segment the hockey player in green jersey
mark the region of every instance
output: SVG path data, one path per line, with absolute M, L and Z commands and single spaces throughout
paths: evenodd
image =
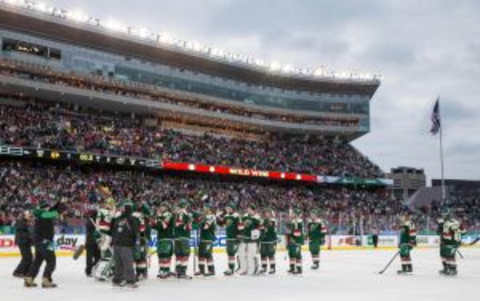
M 270 264 L 269 274 L 275 274 L 276 268 L 275 259 L 277 240 L 277 222 L 274 216 L 273 210 L 266 208 L 263 213 L 263 219 L 261 225 L 260 248 L 261 264 L 261 268 L 260 273 L 264 275 L 267 271 L 268 263 Z
M 147 261 L 149 249 L 149 243 L 151 240 L 151 229 L 149 220 L 151 216 L 151 210 L 148 204 L 144 203 L 137 203 L 134 207 L 133 217 L 136 218 L 137 222 L 139 226 L 139 239 L 136 245 L 134 255 L 137 281 L 145 279 L 148 277 L 148 266 Z
M 410 253 L 412 249 L 416 246 L 416 229 L 414 224 L 410 217 L 410 213 L 407 211 L 401 219 L 400 229 L 399 246 L 400 250 L 401 266 L 403 268 L 396 273 L 401 274 L 408 274 L 413 272 L 413 268 L 412 266 Z
M 286 242 L 290 261 L 290 268 L 288 273 L 293 274 L 302 274 L 302 246 L 304 243 L 304 225 L 303 221 L 301 217 L 301 210 L 297 209 L 289 214 L 289 220 L 287 224 Z
M 233 275 L 235 270 L 235 261 L 237 253 L 239 247 L 238 232 L 238 225 L 240 217 L 238 213 L 234 212 L 235 207 L 232 203 L 226 206 L 225 211 L 221 212 L 217 217 L 217 222 L 219 226 L 225 227 L 226 237 L 226 250 L 228 258 L 228 269 L 223 273 L 227 276 Z
M 461 244 L 461 237 L 464 231 L 459 221 L 454 218 L 450 212 L 446 211 L 444 214 L 444 220 L 439 223 L 440 247 L 440 255 L 442 260 L 443 268 L 440 272 L 440 274 L 449 276 L 453 276 L 457 275 L 457 270 L 456 255 L 457 251 Z
M 174 219 L 174 236 L 175 246 L 176 266 L 176 270 L 177 278 L 184 279 L 191 279 L 191 277 L 186 274 L 190 252 L 190 242 L 192 227 L 193 219 L 191 214 L 187 211 L 188 204 L 186 200 L 181 200 L 178 205 L 178 208 L 175 214 Z
M 200 233 L 199 252 L 199 270 L 196 274 L 196 276 L 215 276 L 215 270 L 213 258 L 213 245 L 216 239 L 215 235 L 216 227 L 216 217 L 213 213 L 209 205 L 204 205 L 203 215 L 202 213 L 198 219 L 198 229 Z M 206 267 L 209 267 L 207 272 Z
M 311 269 L 315 270 L 319 268 L 320 258 L 320 253 L 321 247 L 325 242 L 325 238 L 327 233 L 327 229 L 325 221 L 321 219 L 319 210 L 313 210 L 311 216 L 308 220 L 307 224 L 309 245 L 309 249 L 312 259 L 313 264 Z
M 247 208 L 247 213 L 242 216 L 238 224 L 239 238 L 240 242 L 239 249 L 240 273 L 242 275 L 253 275 L 257 273 L 258 269 L 257 254 L 258 244 L 260 236 L 260 222 L 261 224 L 260 216 L 256 212 L 256 206 L 252 204 Z
M 174 243 L 173 245 L 174 239 L 173 233 L 174 227 L 174 217 L 173 213 L 169 209 L 169 204 L 166 202 L 162 202 L 159 207 L 157 211 L 156 216 L 153 222 L 153 226 L 157 232 L 157 254 L 160 268 L 157 277 L 161 279 L 166 279 L 172 275 L 170 270 L 172 257 L 173 255 Z

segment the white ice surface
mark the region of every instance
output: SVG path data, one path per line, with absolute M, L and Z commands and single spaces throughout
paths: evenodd
M 283 252 L 277 255 L 277 274 L 273 276 L 245 276 L 223 277 L 226 264 L 225 254 L 216 254 L 217 275 L 214 279 L 174 280 L 161 281 L 155 278 L 157 268 L 156 259 L 151 262 L 150 279 L 142 283 L 139 289 L 113 288 L 110 284 L 97 282 L 84 276 L 84 257 L 76 261 L 66 257 L 58 258 L 54 279 L 59 284 L 59 288 L 50 290 L 39 288 L 29 289 L 23 288 L 22 280 L 13 278 L 11 274 L 19 258 L 0 258 L 0 287 L 2 299 L 7 301 L 24 300 L 47 301 L 65 300 L 100 301 L 141 301 L 158 300 L 225 301 L 234 300 L 255 301 L 278 300 L 341 300 L 400 300 L 405 301 L 426 300 L 477 300 L 480 287 L 480 249 L 462 249 L 465 259 L 459 259 L 459 275 L 455 278 L 446 278 L 438 274 L 441 265 L 438 256 L 438 249 L 413 251 L 414 276 L 398 276 L 395 271 L 400 267 L 397 260 L 383 276 L 378 274 L 395 251 L 327 251 L 322 253 L 321 269 L 317 271 L 310 271 L 310 259 L 308 254 L 304 254 L 304 276 L 287 276 L 288 265 Z

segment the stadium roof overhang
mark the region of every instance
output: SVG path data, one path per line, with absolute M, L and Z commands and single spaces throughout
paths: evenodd
M 77 26 L 67 23 L 63 24 L 58 21 L 43 19 L 7 10 L 0 9 L 0 27 L 31 34 L 52 40 L 64 42 L 130 57 L 168 65 L 181 69 L 185 69 L 205 73 L 210 75 L 258 85 L 271 86 L 283 89 L 309 91 L 317 93 L 348 94 L 360 94 L 372 97 L 381 82 L 377 80 L 363 82 L 334 79 L 318 79 L 297 78 L 262 72 L 254 69 L 230 64 L 170 49 L 157 47 L 129 39 L 111 35 L 102 32 L 91 30 L 86 26 Z

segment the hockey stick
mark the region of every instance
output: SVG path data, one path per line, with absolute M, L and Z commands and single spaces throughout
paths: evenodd
M 388 263 L 379 273 L 379 274 L 383 274 L 390 266 L 400 253 L 400 251 L 398 251 L 391 259 Z
M 458 254 L 461 259 L 465 259 L 463 255 L 459 250 L 457 247 L 456 252 L 457 254 L 458 252 Z
M 72 258 L 74 259 L 72 260 L 77 260 L 81 255 L 84 251 L 85 249 L 85 245 L 83 244 L 82 243 L 79 247 L 74 250 Z
M 480 237 L 477 237 L 474 241 L 469 244 L 469 246 L 471 246 L 475 244 L 479 241 L 480 241 Z
M 73 260 L 78 260 L 78 258 L 82 255 L 86 248 L 85 244 L 83 244 L 81 245 L 75 249 L 72 256 Z M 92 218 L 90 217 L 89 216 L 89 221 L 94 225 L 95 229 L 95 231 L 98 231 L 97 225 L 94 223 Z
M 197 264 L 198 246 L 198 230 L 195 230 L 195 237 L 194 248 L 193 265 L 194 265 L 193 268 L 194 276 L 197 272 Z

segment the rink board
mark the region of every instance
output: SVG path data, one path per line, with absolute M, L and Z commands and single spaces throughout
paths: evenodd
M 373 248 L 370 237 L 366 236 L 330 235 L 326 244 L 321 248 L 324 250 L 367 250 Z M 85 242 L 85 235 L 55 235 L 55 242 L 56 252 L 58 256 L 71 256 L 73 251 Z M 13 235 L 0 235 L 0 257 L 14 257 L 19 256 L 18 248 L 15 244 Z M 438 247 L 439 243 L 439 236 L 425 236 L 419 235 L 417 239 L 418 248 L 431 248 Z M 398 245 L 398 236 L 379 236 L 378 249 L 396 249 Z M 214 245 L 214 253 L 225 253 L 225 237 L 220 235 Z M 278 245 L 277 251 L 285 251 L 285 242 L 283 236 Z M 155 253 L 156 237 L 154 234 L 150 247 L 151 252 Z M 467 245 L 475 238 L 467 236 L 463 238 L 463 243 Z M 308 242 L 303 247 L 303 251 L 308 251 Z M 192 238 L 192 247 L 194 244 L 194 238 Z M 361 239 L 361 247 L 359 245 Z

